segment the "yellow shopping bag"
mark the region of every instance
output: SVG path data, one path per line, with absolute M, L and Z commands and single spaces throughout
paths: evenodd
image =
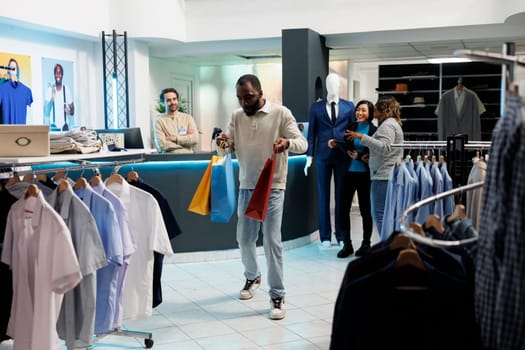
M 212 165 L 216 162 L 219 157 L 215 155 L 213 155 L 206 169 L 196 190 L 191 201 L 187 210 L 194 213 L 202 215 L 206 215 L 210 214 L 210 197 L 211 177 Z

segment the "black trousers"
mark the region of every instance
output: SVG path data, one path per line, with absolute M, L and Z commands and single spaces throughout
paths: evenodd
M 369 172 L 345 172 L 343 180 L 340 201 L 340 226 L 343 237 L 343 242 L 348 243 L 351 241 L 350 234 L 351 227 L 350 212 L 354 195 L 357 190 L 359 206 L 362 219 L 363 231 L 363 241 L 370 242 L 373 228 L 373 222 L 371 214 L 370 193 L 371 182 Z

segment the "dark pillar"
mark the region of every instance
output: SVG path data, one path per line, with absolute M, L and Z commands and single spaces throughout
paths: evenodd
M 312 103 L 326 96 L 325 79 L 328 74 L 329 66 L 328 67 L 329 56 L 328 49 L 325 44 L 325 38 L 317 33 L 309 29 L 287 29 L 282 31 L 282 56 L 283 104 L 290 109 L 298 121 L 307 122 L 309 109 Z

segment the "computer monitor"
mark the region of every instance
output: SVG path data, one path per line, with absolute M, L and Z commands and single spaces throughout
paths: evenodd
M 114 134 L 115 136 L 119 135 L 123 135 L 124 143 L 123 147 L 129 149 L 138 148 L 142 149 L 144 146 L 140 128 L 135 127 L 133 128 L 109 129 L 96 129 L 97 134 L 100 139 L 104 139 L 103 135 L 107 135 Z M 122 145 L 116 145 L 120 147 Z

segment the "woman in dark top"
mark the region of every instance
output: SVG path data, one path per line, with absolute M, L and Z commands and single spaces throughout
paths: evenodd
M 355 256 L 363 256 L 370 248 L 373 223 L 371 214 L 370 195 L 370 189 L 371 183 L 368 162 L 369 149 L 361 144 L 360 139 L 355 138 L 352 140 L 347 140 L 342 142 L 331 139 L 328 143 L 329 147 L 336 147 L 347 153 L 346 172 L 342 183 L 341 212 L 339 216 L 341 221 L 339 225 L 342 231 L 344 245 L 337 255 L 340 258 L 344 258 L 354 253 L 351 240 L 350 229 L 350 212 L 354 195 L 357 190 L 359 206 L 363 224 L 363 240 L 360 248 L 356 251 Z M 346 129 L 364 134 L 371 135 L 375 132 L 376 128 L 371 122 L 373 118 L 374 105 L 369 101 L 363 100 L 358 102 L 355 108 L 355 122 L 348 124 Z

